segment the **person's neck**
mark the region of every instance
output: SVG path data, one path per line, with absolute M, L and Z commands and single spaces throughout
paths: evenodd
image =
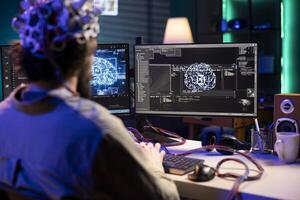
M 29 85 L 29 87 L 36 87 L 40 88 L 44 90 L 49 90 L 58 88 L 63 87 L 68 87 L 68 89 L 76 93 L 77 89 L 78 79 L 76 76 L 72 76 L 74 77 L 71 77 L 62 84 L 56 84 L 45 81 L 39 81 L 31 82 Z

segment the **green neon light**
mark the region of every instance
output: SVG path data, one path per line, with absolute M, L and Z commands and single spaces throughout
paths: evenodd
M 281 61 L 281 93 L 284 93 L 286 91 L 284 77 L 284 63 L 283 52 L 282 50 Z M 281 31 L 282 47 L 284 44 L 284 19 L 284 15 L 283 2 L 281 2 L 281 9 L 280 7 L 281 15 Z
M 285 37 L 284 36 L 283 21 L 283 15 L 284 11 L 283 7 L 283 3 L 281 1 L 280 9 L 280 13 L 281 19 L 280 24 L 281 22 L 281 38 Z
M 223 36 L 223 42 L 230 42 L 228 43 L 233 42 L 232 35 L 231 33 L 224 33 Z
M 222 0 L 222 7 L 223 17 L 224 17 L 226 12 L 227 6 L 227 0 Z
M 293 80 L 292 80 L 295 75 L 293 73 L 293 56 L 292 47 L 293 43 L 292 34 L 294 30 L 293 29 L 294 20 L 295 16 L 293 16 L 293 1 L 287 0 L 283 0 L 282 5 L 282 38 L 282 62 L 283 62 L 282 66 L 281 77 L 282 77 L 281 82 L 281 92 L 284 93 L 288 93 L 293 91 Z M 290 34 L 285 34 L 288 33 Z
M 284 74 L 284 69 L 283 65 L 284 67 L 283 57 L 282 55 L 281 60 L 281 93 L 285 93 L 286 89 L 285 89 Z
M 234 18 L 233 13 L 232 3 L 231 0 L 222 0 L 222 6 L 223 20 L 224 18 L 227 22 L 228 21 Z M 224 33 L 223 36 L 223 42 L 233 42 L 232 34 L 230 33 Z

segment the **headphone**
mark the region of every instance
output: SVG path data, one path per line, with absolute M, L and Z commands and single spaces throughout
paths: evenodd
M 231 135 L 227 134 L 221 134 L 221 135 L 213 133 L 214 132 L 206 132 L 201 136 L 202 146 L 215 145 L 219 145 L 229 147 L 236 150 L 250 150 L 251 146 L 249 143 L 239 141 L 237 138 Z M 219 149 L 216 150 L 219 152 L 225 155 L 231 155 L 234 153 L 225 150 Z M 207 151 L 211 151 L 213 149 L 206 149 Z

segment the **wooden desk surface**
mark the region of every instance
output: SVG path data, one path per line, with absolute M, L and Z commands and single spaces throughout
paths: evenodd
M 254 181 L 243 182 L 240 187 L 240 191 L 243 199 L 300 199 L 300 159 L 298 162 L 291 164 L 285 164 L 278 160 L 277 156 L 271 155 L 260 155 L 250 154 L 254 157 L 261 163 L 265 170 L 265 171 L 261 179 Z M 232 188 L 234 181 L 217 177 L 208 182 L 193 182 L 187 179 L 187 175 L 181 176 L 173 175 L 169 175 L 175 182 L 181 196 L 194 199 L 225 199 L 228 193 Z M 190 155 L 189 157 L 204 159 L 206 164 L 213 167 L 216 167 L 217 162 L 226 157 L 216 152 L 200 152 Z M 201 142 L 189 140 L 187 140 L 186 144 L 180 146 L 167 148 L 172 152 L 180 152 L 196 148 L 201 146 Z M 243 166 L 232 162 L 227 163 L 229 164 L 224 165 L 222 169 L 230 171 L 230 172 L 243 173 Z M 257 169 L 249 161 L 238 155 L 233 156 L 243 159 L 246 163 L 249 163 L 250 169 Z M 255 173 L 253 170 L 251 173 Z

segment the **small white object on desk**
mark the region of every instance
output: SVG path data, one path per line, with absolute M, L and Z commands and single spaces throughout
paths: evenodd
M 260 135 L 260 128 L 258 123 L 258 119 L 256 118 L 254 118 L 255 128 L 256 126 L 256 130 Z

